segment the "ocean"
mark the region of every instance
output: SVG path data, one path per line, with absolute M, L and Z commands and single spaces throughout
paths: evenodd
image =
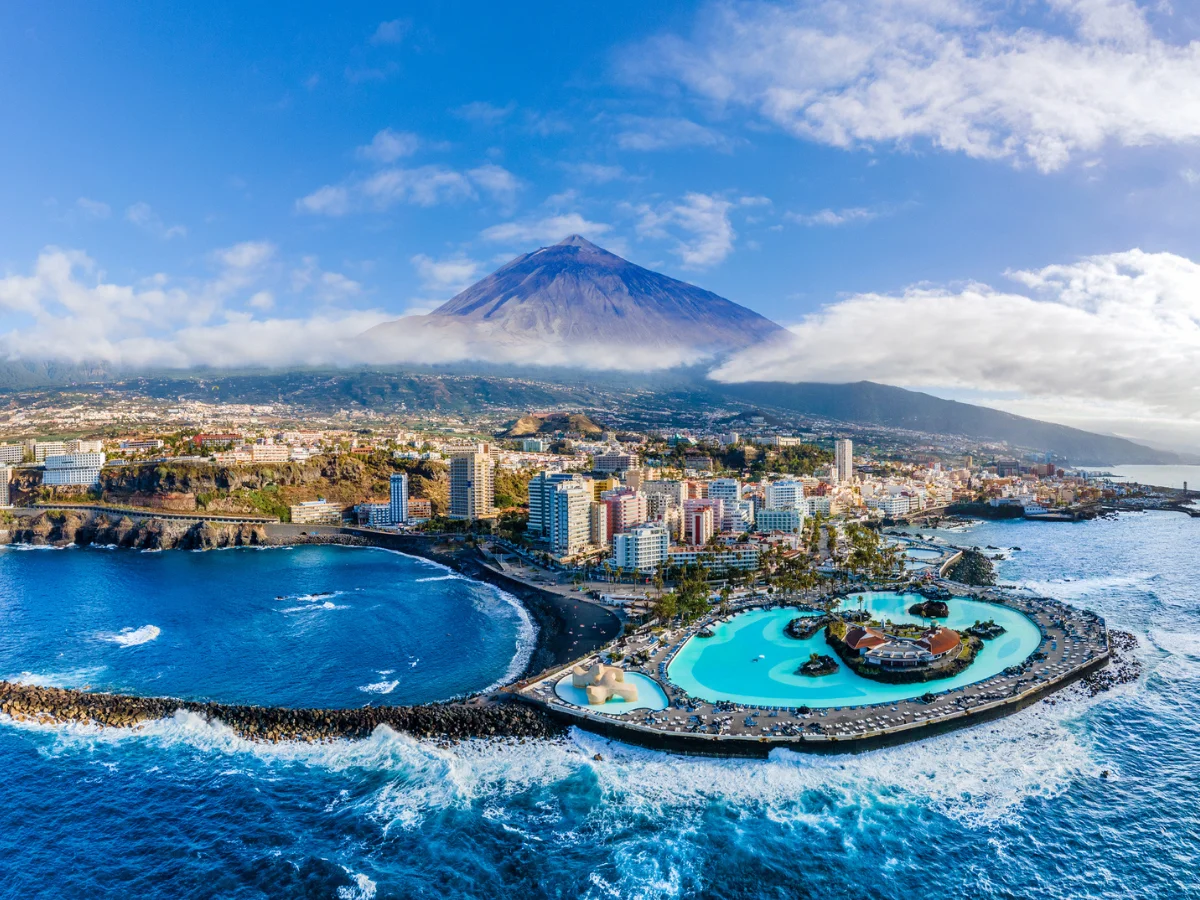
M 764 761 L 691 758 L 628 747 L 578 732 L 554 742 L 473 742 L 445 747 L 381 730 L 365 741 L 258 746 L 187 714 L 131 731 L 0 723 L 0 897 L 472 897 L 575 898 L 762 897 L 1183 898 L 1200 896 L 1200 560 L 1200 521 L 1157 511 L 1078 523 L 992 522 L 935 534 L 956 543 L 994 548 L 1002 581 L 1092 608 L 1140 638 L 1143 680 L 1092 699 L 1070 691 L 1001 721 L 902 747 L 851 756 L 818 758 L 780 750 Z M 88 668 L 87 683 L 158 692 L 208 696 L 231 691 L 244 698 L 295 700 L 304 686 L 323 698 L 367 700 L 365 679 L 404 660 L 382 656 L 396 631 L 406 643 L 396 651 L 439 661 L 428 685 L 405 679 L 381 703 L 502 676 L 505 660 L 479 661 L 477 642 L 493 638 L 511 655 L 524 638 L 524 623 L 502 596 L 460 580 L 420 581 L 440 574 L 426 564 L 381 552 L 306 548 L 330 554 L 280 580 L 301 550 L 142 554 L 119 551 L 0 551 L 0 666 L 9 674 L 64 684 Z M 379 589 L 380 609 L 324 610 L 311 628 L 335 627 L 335 614 L 356 612 L 357 628 L 376 631 L 378 651 L 315 636 L 289 643 L 278 634 L 293 627 L 278 597 L 344 591 L 327 602 L 352 606 L 356 587 Z M 205 574 L 169 596 L 119 600 L 128 590 L 86 579 L 92 560 L 116 559 L 120 571 L 202 557 Z M 503 625 L 454 642 L 458 653 L 433 654 L 449 627 L 430 635 L 411 626 L 413 611 L 460 624 L 468 607 Z M 205 672 L 206 643 L 223 627 L 240 632 L 242 651 L 223 651 L 223 673 Z M 211 580 L 228 564 L 239 566 L 234 596 L 215 605 Z M 379 584 L 359 569 L 394 566 L 395 614 Z M 171 642 L 182 673 L 171 674 L 170 655 L 136 660 Z M 306 684 L 304 672 L 275 672 L 324 660 Z M 71 581 L 48 582 L 78 564 Z M 47 597 L 65 590 L 72 595 L 50 606 Z M 200 613 L 180 611 L 190 595 Z

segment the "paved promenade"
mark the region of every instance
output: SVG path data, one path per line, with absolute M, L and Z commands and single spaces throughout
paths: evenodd
M 666 678 L 667 667 L 674 655 L 699 628 L 716 621 L 712 617 L 687 628 L 628 636 L 612 648 L 625 651 L 622 668 L 651 677 L 663 688 L 671 705 L 658 713 L 640 709 L 623 715 L 610 715 L 568 704 L 555 694 L 554 685 L 571 670 L 568 664 L 512 689 L 521 699 L 543 706 L 565 721 L 629 742 L 690 752 L 725 755 L 763 755 L 776 747 L 829 752 L 852 752 L 915 739 L 1014 712 L 1108 663 L 1110 652 L 1105 622 L 1094 614 L 1048 599 L 1004 596 L 993 590 L 978 591 L 943 583 L 957 595 L 1005 605 L 1022 612 L 1037 624 L 1043 636 L 1039 647 L 1018 669 L 957 689 L 939 693 L 936 680 L 924 686 L 936 696 L 929 702 L 917 699 L 880 704 L 801 711 L 787 706 L 763 707 L 723 702 L 713 703 L 689 696 Z M 579 660 L 584 664 L 607 658 L 604 653 Z

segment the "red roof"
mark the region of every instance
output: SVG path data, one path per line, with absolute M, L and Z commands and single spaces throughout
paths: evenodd
M 850 650 L 871 649 L 887 643 L 888 639 L 883 633 L 869 627 L 853 626 L 847 630 L 844 642 Z
M 939 627 L 925 635 L 918 643 L 935 656 L 940 656 L 952 650 L 961 643 L 961 638 L 957 632 L 944 627 Z

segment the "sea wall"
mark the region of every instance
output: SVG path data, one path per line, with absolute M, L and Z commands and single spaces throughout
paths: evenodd
M 208 721 L 222 723 L 246 739 L 271 742 L 285 740 L 317 741 L 365 737 L 382 724 L 419 738 L 453 740 L 501 737 L 524 738 L 551 738 L 563 731 L 544 710 L 518 703 L 451 703 L 404 707 L 369 707 L 350 709 L 299 709 L 204 703 L 176 699 L 86 692 L 0 681 L 0 711 L 16 720 L 59 724 L 74 723 L 105 727 L 134 727 L 141 723 L 168 718 L 181 710 L 201 715 Z

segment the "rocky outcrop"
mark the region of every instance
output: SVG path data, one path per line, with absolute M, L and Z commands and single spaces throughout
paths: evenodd
M 947 603 L 943 601 L 930 599 L 916 604 L 911 605 L 908 609 L 909 614 L 919 616 L 926 618 L 947 618 L 949 615 L 949 608 Z
M 151 518 L 135 520 L 119 514 L 83 513 L 68 511 L 48 511 L 17 521 L 9 530 L 9 542 L 36 545 L 96 545 L 148 550 L 171 549 L 193 550 L 240 546 L 256 546 L 268 543 L 265 527 L 255 524 L 232 524 Z
M 495 737 L 546 738 L 558 736 L 562 731 L 541 708 L 515 703 L 482 704 L 451 703 L 404 707 L 370 707 L 350 709 L 301 709 L 232 705 L 126 695 L 95 693 L 12 683 L 0 681 L 0 711 L 19 721 L 30 720 L 45 723 L 80 723 L 106 727 L 132 727 L 142 723 L 171 717 L 180 710 L 197 714 L 212 722 L 220 722 L 248 740 L 275 742 L 289 740 L 315 741 L 365 737 L 382 724 L 416 737 L 452 740 Z
M 1105 667 L 1089 673 L 1082 680 L 1083 687 L 1092 697 L 1119 685 L 1134 682 L 1141 676 L 1142 664 L 1134 655 L 1138 645 L 1138 640 L 1134 635 L 1126 632 L 1109 630 L 1110 663 Z

